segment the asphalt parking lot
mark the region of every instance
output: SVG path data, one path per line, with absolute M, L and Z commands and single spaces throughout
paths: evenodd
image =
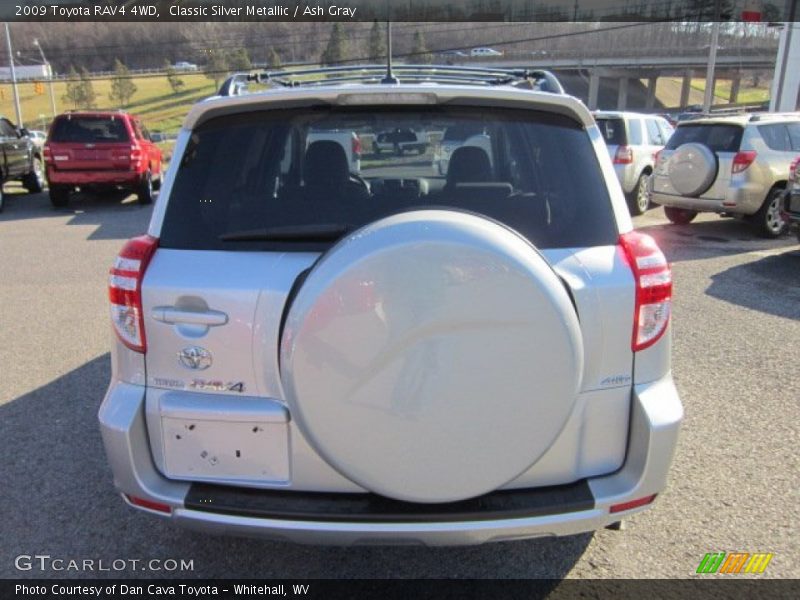
M 651 510 L 628 520 L 626 530 L 465 548 L 316 548 L 243 539 L 212 537 L 176 528 L 168 523 L 126 507 L 113 490 L 95 417 L 109 379 L 109 329 L 106 301 L 107 270 L 124 239 L 145 231 L 151 210 L 117 198 L 76 198 L 67 210 L 52 210 L 46 194 L 24 195 L 11 189 L 0 223 L 0 471 L 2 541 L 0 553 L 0 577 L 89 576 L 93 573 L 17 571 L 14 558 L 20 555 L 46 554 L 65 559 L 193 559 L 194 571 L 174 574 L 186 577 L 390 578 L 691 577 L 706 552 L 771 552 L 775 555 L 762 577 L 800 577 L 800 543 L 796 532 L 800 517 L 800 461 L 797 450 L 800 409 L 800 377 L 796 376 L 800 335 L 800 245 L 793 236 L 771 241 L 757 238 L 745 224 L 708 215 L 685 227 L 669 226 L 659 208 L 636 220 L 637 226 L 656 237 L 675 268 L 673 372 L 685 406 L 686 418 L 668 489 Z M 94 573 L 99 576 L 163 576 L 169 573 L 126 571 Z

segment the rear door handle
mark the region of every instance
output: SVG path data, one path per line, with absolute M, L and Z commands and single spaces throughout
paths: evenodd
M 182 309 L 173 306 L 163 307 L 155 307 L 152 312 L 152 317 L 158 321 L 169 324 L 185 324 L 211 326 L 218 326 L 225 325 L 228 321 L 228 315 L 224 312 L 213 310 L 197 311 Z

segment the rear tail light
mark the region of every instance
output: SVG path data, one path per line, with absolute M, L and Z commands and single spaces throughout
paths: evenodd
M 117 257 L 109 275 L 109 298 L 111 305 L 111 319 L 116 334 L 125 345 L 136 352 L 145 353 L 146 349 L 141 291 L 142 281 L 147 267 L 158 244 L 157 238 L 146 235 L 131 239 L 125 245 Z
M 653 152 L 652 158 L 655 165 L 657 165 L 662 151 L 663 150 L 659 150 L 654 153 Z
M 51 163 L 52 161 L 52 156 L 51 149 L 49 145 L 45 144 L 42 151 L 43 157 L 45 163 Z
M 167 514 L 171 514 L 172 510 L 170 506 L 166 504 L 141 498 L 125 494 L 126 499 L 133 505 L 139 507 L 149 510 Z
M 352 153 L 356 159 L 360 158 L 362 150 L 362 146 L 360 138 L 355 134 L 352 139 Z
M 613 164 L 631 164 L 633 161 L 633 153 L 631 147 L 623 145 L 618 147 L 614 157 Z
M 800 157 L 796 157 L 791 164 L 789 174 L 789 183 L 796 183 L 800 182 Z
M 130 152 L 131 170 L 137 170 L 140 168 L 143 157 L 143 153 L 141 147 L 135 145 L 131 145 Z
M 617 513 L 647 505 L 653 502 L 656 498 L 656 494 L 648 496 L 631 501 L 623 503 L 612 505 L 609 510 L 610 513 Z
M 632 270 L 636 283 L 636 295 L 634 321 L 632 339 L 632 348 L 634 352 L 642 350 L 654 344 L 664 333 L 669 322 L 671 310 L 672 282 L 671 271 L 665 257 L 651 236 L 634 231 L 620 235 L 620 243 L 625 257 Z
M 747 169 L 752 164 L 756 157 L 757 153 L 754 151 L 739 151 L 734 157 L 732 165 L 732 174 L 740 173 Z

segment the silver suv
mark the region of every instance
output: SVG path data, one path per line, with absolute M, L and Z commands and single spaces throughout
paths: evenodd
M 652 238 L 634 231 L 601 135 L 586 107 L 578 99 L 543 89 L 558 89 L 552 74 L 448 67 L 405 67 L 396 72 L 400 83 L 327 82 L 346 68 L 299 72 L 299 85 L 290 73 L 269 74 L 278 89 L 218 96 L 197 104 L 186 118 L 147 235 L 129 240 L 116 259 L 109 279 L 113 341 L 111 383 L 98 415 L 117 490 L 131 506 L 201 530 L 314 543 L 415 543 L 450 545 L 578 533 L 604 527 L 648 506 L 665 487 L 683 413 L 670 370 L 671 270 Z M 491 140 L 490 150 L 468 145 L 453 152 L 446 176 L 440 176 L 431 151 L 412 159 L 381 154 L 352 173 L 341 145 L 327 139 L 305 144 L 316 131 L 349 130 L 361 137 L 421 124 L 433 132 L 477 124 Z M 383 77 L 368 68 L 351 71 L 370 82 Z
M 706 118 L 680 123 L 665 149 L 660 153 L 652 181 L 652 201 L 665 207 L 666 216 L 674 223 L 688 224 L 700 212 L 711 212 L 748 219 L 764 237 L 778 237 L 784 233 L 787 225 L 781 214 L 782 203 L 791 161 L 800 149 L 800 113 L 787 114 L 759 114 Z
M 650 202 L 648 190 L 648 182 L 654 166 L 656 153 L 663 149 L 674 130 L 668 121 L 662 117 L 629 112 L 599 111 L 594 113 L 597 124 L 603 136 L 616 173 L 625 194 L 631 215 L 641 215 L 649 208 Z

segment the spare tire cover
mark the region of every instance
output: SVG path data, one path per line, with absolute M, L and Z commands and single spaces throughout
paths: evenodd
M 418 210 L 388 217 L 364 227 L 338 243 L 314 267 L 298 291 L 288 312 L 281 342 L 281 379 L 293 419 L 317 452 L 340 473 L 370 491 L 399 500 L 419 502 L 446 502 L 473 497 L 493 490 L 523 473 L 547 451 L 566 423 L 580 387 L 583 365 L 582 339 L 576 313 L 563 284 L 539 252 L 514 231 L 476 215 L 448 210 Z
M 701 143 L 687 143 L 678 147 L 670 157 L 668 165 L 670 182 L 675 190 L 683 196 L 699 196 L 708 190 L 716 177 L 718 166 L 716 155 L 711 149 Z

